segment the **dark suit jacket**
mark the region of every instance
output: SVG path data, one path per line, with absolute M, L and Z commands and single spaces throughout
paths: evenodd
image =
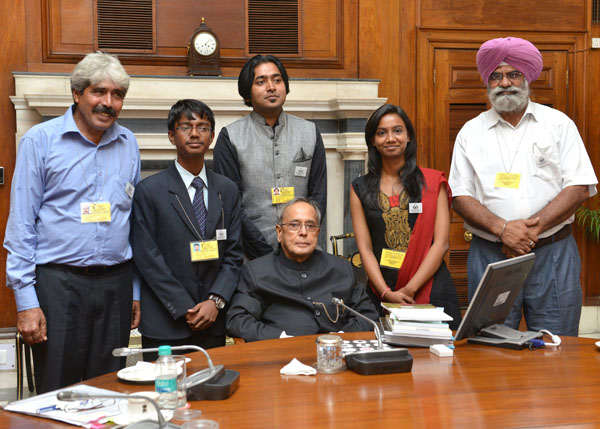
M 227 328 L 231 335 L 250 341 L 279 338 L 282 332 L 295 336 L 342 331 L 373 331 L 373 325 L 349 312 L 340 312 L 336 321 L 336 306 L 330 302 L 333 297 L 341 298 L 350 307 L 372 320 L 377 320 L 378 315 L 365 291 L 365 285 L 357 279 L 350 263 L 332 255 L 316 250 L 312 256 L 303 263 L 299 263 L 287 258 L 280 249 L 272 253 L 246 263 L 242 270 L 239 286 L 227 315 Z
M 219 260 L 191 262 L 190 242 L 200 240 L 193 229 L 200 231 L 188 192 L 173 162 L 166 170 L 142 180 L 136 187 L 133 200 L 131 240 L 134 260 L 141 277 L 141 313 L 140 332 L 146 336 L 159 339 L 181 339 L 193 335 L 185 320 L 186 311 L 206 299 L 210 293 L 218 294 L 229 303 L 237 286 L 243 255 L 241 243 L 240 199 L 237 187 L 230 179 L 207 170 L 208 205 L 207 234 L 208 239 L 215 238 L 216 229 L 227 229 L 227 239 L 218 242 Z M 208 331 L 211 335 L 224 335 L 225 329 L 225 308 Z

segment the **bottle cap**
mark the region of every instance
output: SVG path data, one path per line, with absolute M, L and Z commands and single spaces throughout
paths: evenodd
M 172 355 L 171 346 L 167 345 L 163 345 L 158 348 L 158 355 L 160 356 L 167 355 Z

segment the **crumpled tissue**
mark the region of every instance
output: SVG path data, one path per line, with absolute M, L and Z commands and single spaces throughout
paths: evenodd
M 310 366 L 303 364 L 295 358 L 286 365 L 280 370 L 280 374 L 287 375 L 314 375 L 318 372 L 316 369 Z

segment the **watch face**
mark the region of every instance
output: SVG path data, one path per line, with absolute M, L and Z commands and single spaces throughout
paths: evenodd
M 193 45 L 196 51 L 201 55 L 207 56 L 211 55 L 216 51 L 217 47 L 217 42 L 214 36 L 209 33 L 203 32 L 198 34 L 197 34 L 193 41 Z

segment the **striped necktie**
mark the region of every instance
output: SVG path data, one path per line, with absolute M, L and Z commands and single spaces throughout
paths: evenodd
M 200 177 L 195 177 L 192 182 L 192 185 L 196 190 L 194 197 L 192 202 L 196 218 L 200 227 L 200 233 L 203 239 L 205 238 L 206 232 L 207 210 L 204 201 L 204 192 L 203 194 L 204 183 Z

